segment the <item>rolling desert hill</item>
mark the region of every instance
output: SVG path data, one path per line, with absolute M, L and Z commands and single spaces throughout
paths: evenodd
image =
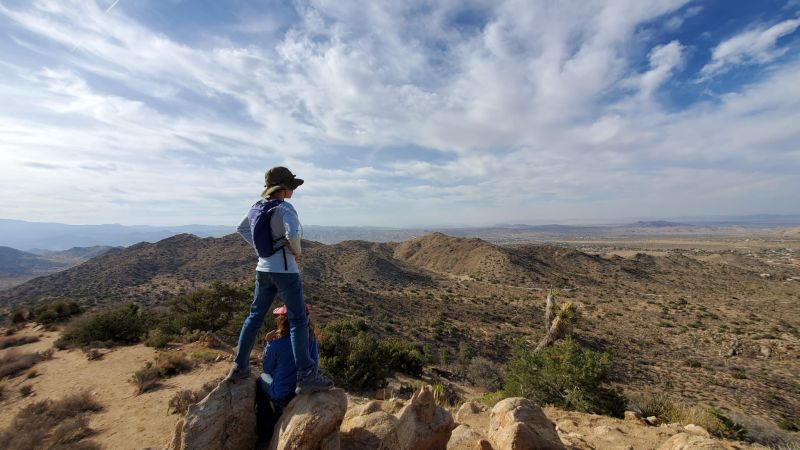
M 799 419 L 800 396 L 775 394 L 779 392 L 800 392 L 800 358 L 800 272 L 796 243 L 769 244 L 765 249 L 704 250 L 688 248 L 623 253 L 613 248 L 586 253 L 564 245 L 520 244 L 501 246 L 477 239 L 458 238 L 436 233 L 397 243 L 342 242 L 333 245 L 305 242 L 304 287 L 320 324 L 339 319 L 363 319 L 378 336 L 406 339 L 449 361 L 457 361 L 462 350 L 501 364 L 510 354 L 514 341 L 532 346 L 543 334 L 541 323 L 546 289 L 560 287 L 559 301 L 572 301 L 577 307 L 576 335 L 588 346 L 613 352 L 619 387 L 627 392 L 665 393 L 682 402 L 717 407 L 750 426 L 774 427 L 781 418 Z M 87 305 L 108 305 L 136 300 L 153 306 L 176 294 L 209 284 L 213 281 L 251 282 L 255 261 L 254 253 L 238 235 L 204 239 L 182 234 L 153 244 L 141 243 L 125 249 L 116 249 L 68 270 L 33 280 L 0 294 L 0 305 L 12 307 L 36 302 L 39 298 L 54 295 L 71 297 Z
M 54 270 L 62 267 L 65 265 L 39 257 L 41 256 L 7 247 L 0 247 L 0 276 L 6 277 L 11 276 L 28 275 L 38 272 L 40 273 Z

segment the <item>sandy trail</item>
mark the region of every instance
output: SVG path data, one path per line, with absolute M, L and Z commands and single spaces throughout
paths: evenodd
M 90 426 L 97 432 L 89 439 L 108 449 L 130 449 L 163 448 L 171 438 L 178 415 L 168 413 L 168 402 L 176 392 L 182 389 L 197 389 L 208 381 L 225 375 L 230 363 L 226 361 L 200 365 L 189 373 L 166 380 L 160 388 L 137 396 L 133 385 L 129 381 L 133 373 L 154 359 L 156 353 L 154 349 L 140 345 L 113 348 L 99 360 L 89 361 L 81 350 L 56 351 L 51 360 L 41 362 L 34 366 L 38 374 L 35 378 L 26 380 L 24 375 L 6 381 L 6 398 L 0 404 L 0 427 L 6 428 L 18 411 L 28 404 L 45 399 L 59 399 L 69 394 L 89 390 L 105 409 L 91 416 Z M 58 337 L 58 332 L 36 332 L 28 328 L 18 335 L 40 335 L 41 341 L 17 347 L 17 352 L 24 353 L 47 350 Z M 33 388 L 34 395 L 23 399 L 18 392 L 22 384 L 30 384 Z M 0 354 L 10 351 L 6 348 Z

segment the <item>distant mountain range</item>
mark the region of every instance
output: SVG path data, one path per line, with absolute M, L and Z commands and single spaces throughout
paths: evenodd
M 188 233 L 201 237 L 222 236 L 230 233 L 235 230 L 233 226 L 190 225 L 171 227 L 139 226 L 127 226 L 116 224 L 94 225 L 71 225 L 56 223 L 27 222 L 18 220 L 0 219 L 0 246 L 5 246 L 27 251 L 33 249 L 37 252 L 66 250 L 75 247 L 110 246 L 127 246 L 141 242 L 155 242 L 177 234 Z
M 24 252 L 13 248 L 2 246 L 0 250 L 0 289 L 11 287 L 33 278 L 50 274 L 72 267 L 104 253 L 113 248 L 107 246 L 77 247 L 62 251 L 50 251 Z
M 746 216 L 705 218 L 699 217 L 670 220 L 650 220 L 624 224 L 602 225 L 574 225 L 552 224 L 535 225 L 517 224 L 502 224 L 478 227 L 420 227 L 416 228 L 360 227 L 304 225 L 304 238 L 327 244 L 331 244 L 348 240 L 361 240 L 375 242 L 398 242 L 435 232 L 441 232 L 452 236 L 475 237 L 496 243 L 522 242 L 526 241 L 583 238 L 589 236 L 622 236 L 632 232 L 668 233 L 672 230 L 695 228 L 784 228 L 800 226 L 800 215 L 758 215 Z M 39 254 L 49 251 L 61 251 L 76 247 L 109 246 L 127 246 L 142 242 L 156 242 L 172 236 L 185 233 L 201 237 L 220 237 L 230 234 L 235 230 L 235 226 L 189 225 L 172 227 L 108 225 L 72 225 L 0 219 L 0 245 Z

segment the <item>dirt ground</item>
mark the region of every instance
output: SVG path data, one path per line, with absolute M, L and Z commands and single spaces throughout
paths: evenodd
M 52 359 L 41 362 L 34 366 L 38 376 L 26 380 L 24 376 L 13 378 L 6 382 L 7 398 L 0 403 L 0 428 L 6 428 L 18 411 L 27 405 L 43 399 L 59 399 L 67 395 L 88 390 L 105 409 L 91 416 L 90 426 L 96 433 L 88 439 L 104 448 L 124 450 L 128 449 L 163 448 L 171 438 L 178 416 L 168 412 L 168 402 L 177 391 L 184 389 L 198 389 L 206 382 L 225 375 L 230 363 L 226 361 L 200 365 L 189 373 L 170 378 L 159 388 L 137 396 L 133 385 L 129 381 L 133 373 L 155 358 L 155 349 L 139 345 L 104 350 L 104 355 L 100 360 L 89 361 L 81 350 L 56 351 Z M 39 335 L 41 341 L 17 347 L 15 351 L 24 353 L 47 350 L 58 337 L 58 332 L 36 332 L 28 328 L 17 335 Z M 22 384 L 32 385 L 34 395 L 22 398 L 18 391 Z M 12 349 L 0 350 L 1 356 Z

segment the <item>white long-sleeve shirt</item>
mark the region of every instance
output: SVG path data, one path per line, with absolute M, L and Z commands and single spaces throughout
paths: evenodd
M 301 254 L 302 229 L 297 212 L 289 202 L 284 201 L 276 207 L 270 221 L 270 225 L 273 241 L 276 242 L 284 238 L 289 241 L 291 246 L 297 253 Z M 286 247 L 280 249 L 271 256 L 266 258 L 259 257 L 256 270 L 264 272 L 295 273 L 299 273 L 299 268 L 293 253 Z M 238 233 L 252 246 L 254 245 L 248 217 L 246 215 L 237 228 Z

